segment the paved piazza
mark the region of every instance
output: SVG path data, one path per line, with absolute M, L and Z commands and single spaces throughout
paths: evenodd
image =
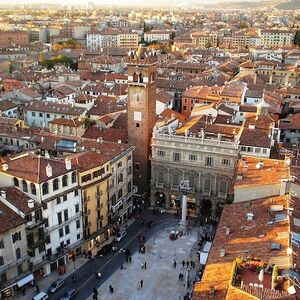
M 183 236 L 174 241 L 169 240 L 169 231 L 174 227 L 166 226 L 146 243 L 146 254 L 136 253 L 132 257 L 132 263 L 124 263 L 124 270 L 119 269 L 107 280 L 103 284 L 98 290 L 98 299 L 102 300 L 106 299 L 117 300 L 137 300 L 141 299 L 154 300 L 182 300 L 187 291 L 192 289 L 192 282 L 197 269 L 199 265 L 197 262 L 197 256 L 195 250 L 198 234 L 198 230 L 194 228 L 190 230 L 189 234 Z M 186 273 L 187 268 L 182 268 L 182 260 L 192 260 L 196 263 L 196 267 L 190 271 L 191 273 L 190 277 L 191 286 L 188 290 L 184 285 L 184 281 L 179 281 L 178 278 L 179 273 Z M 147 270 L 141 268 L 141 261 L 147 262 Z M 139 288 L 138 282 L 142 279 L 145 282 L 143 288 Z M 113 285 L 114 291 L 111 295 L 109 291 L 109 285 Z M 172 264 L 174 258 L 177 263 L 176 270 Z M 89 299 L 93 299 L 91 295 Z

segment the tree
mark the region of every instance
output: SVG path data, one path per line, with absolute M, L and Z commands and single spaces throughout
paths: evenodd
M 295 37 L 294 43 L 296 43 L 294 44 L 300 46 L 300 30 L 297 30 Z

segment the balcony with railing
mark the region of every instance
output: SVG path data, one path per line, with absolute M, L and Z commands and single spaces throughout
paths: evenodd
M 238 149 L 239 145 L 239 142 L 237 138 L 235 141 L 231 141 L 225 140 L 220 137 L 221 138 L 208 138 L 192 136 L 183 136 L 172 134 L 153 132 L 153 138 L 154 142 L 153 142 L 155 145 L 155 139 L 169 141 L 167 142 L 184 143 L 197 144 L 197 145 L 201 144 L 211 146 L 217 146 L 235 149 Z
M 136 186 L 133 186 L 132 190 L 124 196 L 118 200 L 118 201 L 115 205 L 111 206 L 112 213 L 113 212 L 114 212 L 118 210 L 118 208 L 126 202 L 135 194 L 136 194 L 137 190 L 138 190 Z
M 36 229 L 37 229 L 45 223 L 45 219 L 41 218 L 42 219 L 36 219 L 38 220 L 33 219 L 33 220 L 26 223 L 26 229 L 29 231 Z
M 91 209 L 87 209 L 83 211 L 83 215 L 84 217 L 90 215 L 91 213 Z

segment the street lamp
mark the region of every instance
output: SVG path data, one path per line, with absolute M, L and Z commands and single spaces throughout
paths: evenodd
M 179 188 L 182 193 L 182 215 L 181 220 L 179 223 L 180 226 L 179 229 L 185 232 L 186 230 L 187 223 L 186 219 L 187 213 L 187 194 L 190 189 L 189 182 L 189 180 L 182 180 L 180 183 L 180 184 Z

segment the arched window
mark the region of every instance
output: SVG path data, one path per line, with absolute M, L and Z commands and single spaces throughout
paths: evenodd
M 176 173 L 174 173 L 173 176 L 173 185 L 179 185 L 180 183 L 180 175 Z
M 164 173 L 161 171 L 160 170 L 157 174 L 157 182 L 160 183 L 164 183 Z
M 23 191 L 27 193 L 28 192 L 28 188 L 27 183 L 25 180 L 22 180 L 22 187 Z
M 62 186 L 65 187 L 68 185 L 68 176 L 66 175 L 64 175 L 62 179 Z
M 21 257 L 21 252 L 20 248 L 17 248 L 16 251 L 16 259 L 20 259 Z
M 75 183 L 76 181 L 76 172 L 73 172 L 72 175 L 72 183 Z
M 57 178 L 55 179 L 54 179 L 52 184 L 53 190 L 54 191 L 58 190 L 59 188 L 59 183 Z
M 31 194 L 36 195 L 36 188 L 35 184 L 31 183 L 30 184 Z
M 43 182 L 42 189 L 42 194 L 44 195 L 49 193 L 49 189 L 48 184 L 46 181 L 44 184 Z
M 143 83 L 143 76 L 140 72 L 139 79 L 139 83 Z
M 18 179 L 14 177 L 13 179 L 14 185 L 14 186 L 19 187 L 19 180 Z

